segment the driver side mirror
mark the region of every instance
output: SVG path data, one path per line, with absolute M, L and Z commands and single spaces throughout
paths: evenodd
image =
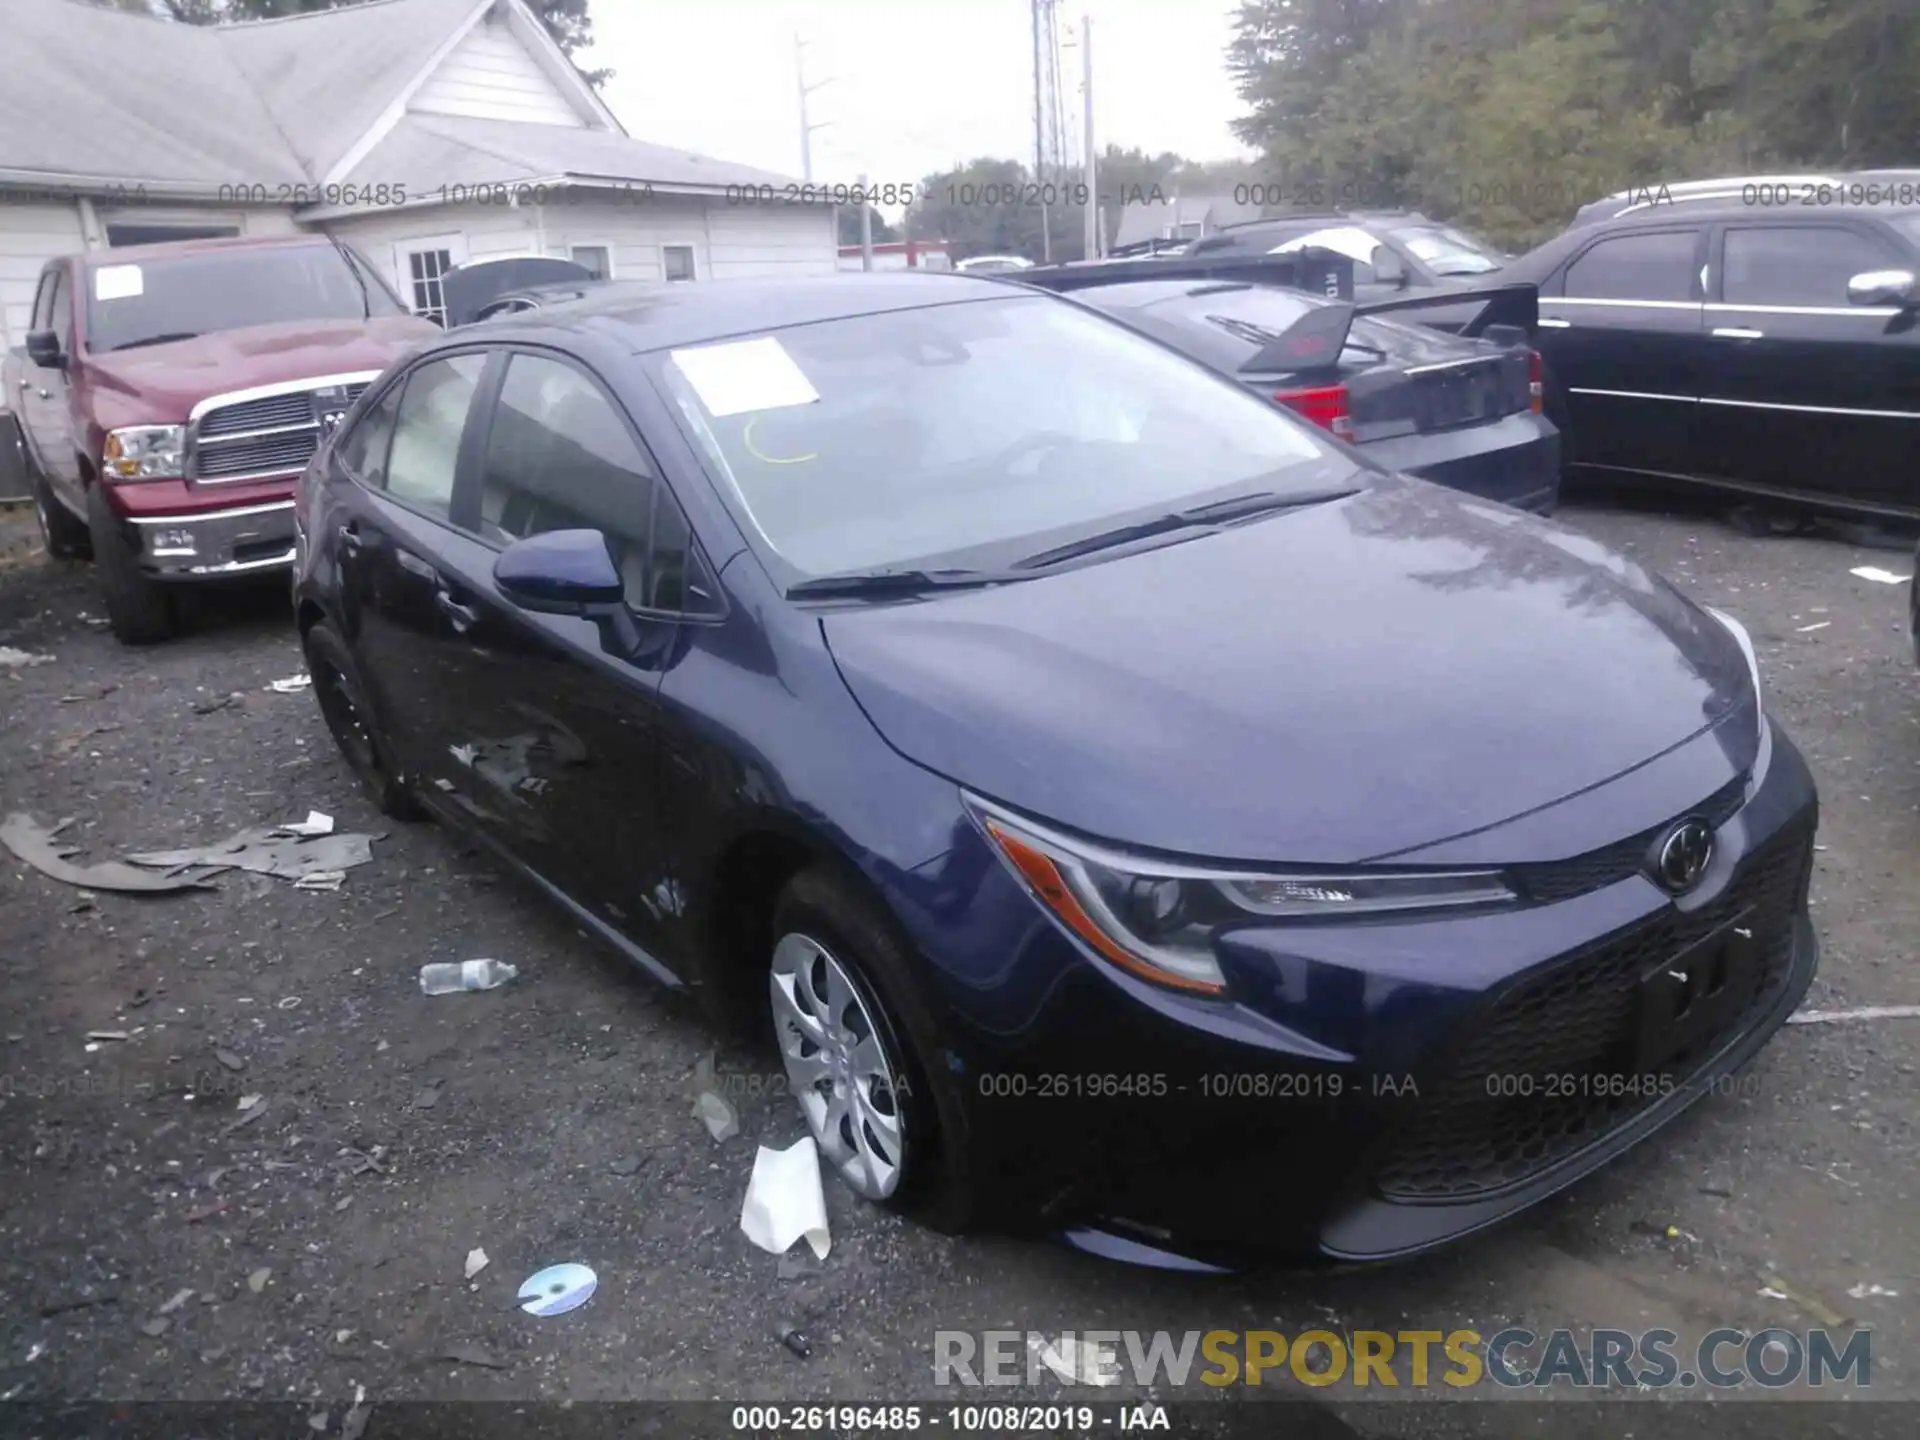
M 26 337 L 25 348 L 27 356 L 33 364 L 42 368 L 65 369 L 67 363 L 58 332 L 51 329 L 30 331 Z
M 1912 307 L 1915 303 L 1920 285 L 1913 271 L 1901 269 L 1867 272 L 1853 276 L 1847 284 L 1848 301 L 1855 306 L 1888 306 Z
M 494 564 L 493 577 L 503 595 L 518 608 L 533 613 L 571 616 L 592 621 L 599 629 L 603 651 L 626 660 L 640 651 L 640 632 L 625 599 L 625 585 L 605 536 L 598 530 L 580 529 L 544 532 L 517 541 L 501 553 Z

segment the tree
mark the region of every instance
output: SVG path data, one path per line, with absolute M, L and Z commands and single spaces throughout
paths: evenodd
M 862 242 L 861 229 L 861 212 L 858 206 L 843 205 L 838 207 L 838 244 L 843 245 L 858 245 Z M 869 205 L 868 209 L 871 216 L 871 237 L 874 244 L 891 243 L 901 238 L 897 231 L 877 210 Z
M 201 25 L 278 18 L 322 12 L 358 3 L 366 0 L 106 0 L 111 7 L 130 12 L 148 14 L 178 22 Z M 588 13 L 588 0 L 525 0 L 568 59 L 592 43 L 592 23 Z M 598 89 L 614 72 L 609 68 L 580 72 L 591 85 Z

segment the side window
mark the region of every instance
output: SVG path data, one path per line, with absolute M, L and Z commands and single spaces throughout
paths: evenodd
M 40 330 L 50 328 L 54 294 L 60 271 L 50 269 L 42 276 L 31 313 L 29 329 Z
M 51 328 L 61 337 L 63 349 L 71 350 L 73 334 L 73 311 L 69 269 L 63 267 L 55 273 L 55 282 L 50 301 L 50 310 L 45 328 Z
M 1692 230 L 1623 235 L 1600 241 L 1573 262 L 1566 275 L 1565 296 L 1572 298 L 1681 302 L 1693 300 L 1698 234 Z
M 512 357 L 492 422 L 482 479 L 481 518 L 483 535 L 497 544 L 556 529 L 597 529 L 608 537 L 625 581 L 627 604 L 639 609 L 682 609 L 687 595 L 686 558 L 692 550 L 686 522 L 631 435 L 617 406 L 581 371 L 557 361 L 521 354 Z
M 484 354 L 464 354 L 430 362 L 411 372 L 400 397 L 383 487 L 392 497 L 437 518 L 449 518 L 461 439 L 471 404 L 486 364 Z
M 1729 228 L 1725 234 L 1722 292 L 1726 304 L 1847 308 L 1847 282 L 1855 274 L 1892 267 L 1896 256 L 1868 237 L 1847 227 L 1803 227 Z
M 386 488 L 388 458 L 400 399 L 405 386 L 403 382 L 391 386 L 377 403 L 364 414 L 351 432 L 341 440 L 338 449 L 339 462 L 353 478 L 372 488 Z

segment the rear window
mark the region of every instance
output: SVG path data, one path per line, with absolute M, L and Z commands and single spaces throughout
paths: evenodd
M 355 319 L 405 313 L 364 261 L 352 261 L 331 243 L 207 251 L 196 254 L 155 257 L 130 248 L 123 259 L 111 254 L 94 262 L 88 274 L 88 349 L 99 353 L 192 338 L 208 333 L 273 324 Z

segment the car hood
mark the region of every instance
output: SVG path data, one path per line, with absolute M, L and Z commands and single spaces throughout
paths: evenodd
M 1012 585 L 828 612 L 822 629 L 848 686 L 883 737 L 904 755 L 990 798 L 1100 839 L 1188 856 L 1261 862 L 1350 863 L 1392 855 L 1495 825 L 1624 774 L 1735 714 L 1752 716 L 1747 664 L 1733 636 L 1669 586 L 1591 540 L 1545 521 L 1410 480 L 1388 479 L 1356 496 Z M 1758 732 L 1734 745 L 1742 768 L 1752 763 Z
M 412 316 L 385 316 L 364 320 L 301 322 L 214 332 L 188 340 L 89 356 L 87 362 L 102 401 L 116 412 L 114 423 L 185 423 L 194 404 L 211 396 L 289 381 L 360 372 L 379 372 L 424 340 L 442 332 L 432 322 Z

